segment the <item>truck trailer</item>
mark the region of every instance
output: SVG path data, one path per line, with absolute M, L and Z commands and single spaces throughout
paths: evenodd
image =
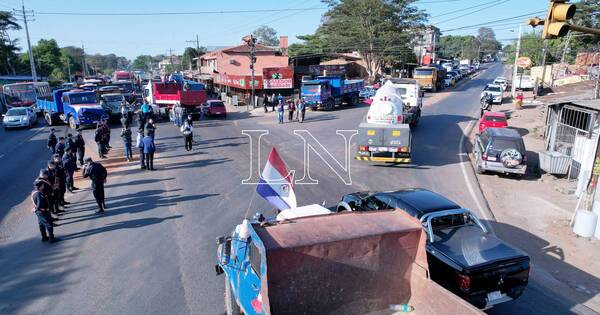
M 206 102 L 206 91 L 204 85 L 191 81 L 183 81 L 183 84 L 178 82 L 171 82 L 165 83 L 149 81 L 144 90 L 144 96 L 149 104 L 156 104 L 159 108 L 160 116 L 170 116 L 173 108 L 176 104 L 180 104 L 184 110 L 185 114 L 199 115 L 201 110 L 201 105 Z
M 301 92 L 301 97 L 305 99 L 306 104 L 314 110 L 321 108 L 329 111 L 334 109 L 336 105 L 341 105 L 345 103 L 349 105 L 356 104 L 360 102 L 359 94 L 364 85 L 364 80 L 346 80 L 341 76 L 319 76 L 313 79 L 307 79 L 302 81 Z

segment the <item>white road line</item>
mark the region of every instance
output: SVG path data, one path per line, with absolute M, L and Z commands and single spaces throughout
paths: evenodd
M 480 215 L 482 215 L 484 219 L 489 220 L 493 219 L 487 216 L 487 211 L 484 211 L 484 209 L 479 201 L 479 199 L 476 194 L 471 182 L 467 174 L 466 163 L 471 163 L 469 159 L 464 157 L 469 153 L 464 152 L 464 141 L 470 133 L 475 124 L 478 120 L 472 120 L 469 124 L 465 130 L 463 131 L 463 135 L 460 140 L 458 150 L 461 163 L 460 164 L 463 175 L 464 180 L 467 186 L 467 188 L 479 211 Z

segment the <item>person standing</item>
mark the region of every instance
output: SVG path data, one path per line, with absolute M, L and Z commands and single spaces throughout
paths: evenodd
M 60 191 L 60 182 L 59 177 L 58 179 L 59 174 L 53 161 L 48 161 L 46 170 L 47 174 L 47 179 L 52 188 L 51 197 L 52 198 L 51 205 L 51 212 L 57 215 L 65 211 L 60 208 L 65 206 L 61 203 Z
M 303 98 L 299 100 L 298 107 L 299 122 L 302 124 L 305 118 L 306 106 L 305 99 Z
M 278 122 L 279 124 L 283 124 L 284 122 L 284 107 L 283 102 L 280 98 L 278 101 L 277 112 L 278 118 Z
M 154 139 L 156 127 L 152 118 L 150 118 L 146 124 L 145 129 L 146 134 Z
M 293 121 L 295 109 L 295 105 L 293 100 L 290 100 L 288 103 L 288 119 L 290 122 Z
M 84 165 L 84 161 L 83 161 L 85 153 L 85 141 L 82 135 L 82 130 L 78 128 L 77 132 L 77 136 L 75 138 L 75 147 L 76 145 L 77 158 L 81 167 Z
M 76 147 L 73 137 L 71 133 L 68 133 L 67 136 L 65 143 L 65 152 L 68 151 L 75 157 Z
M 66 149 L 66 151 L 61 160 L 63 168 L 65 172 L 66 178 L 66 189 L 71 193 L 79 188 L 74 187 L 74 172 L 76 171 L 77 167 L 76 161 L 72 153 L 72 148 Z
M 56 239 L 53 232 L 53 219 L 50 212 L 50 203 L 48 199 L 48 196 L 44 195 L 44 188 L 45 184 L 42 182 L 38 182 L 36 181 L 34 185 L 34 190 L 31 196 L 34 206 L 32 210 L 36 215 L 38 220 L 38 224 L 42 239 L 42 242 L 48 242 L 54 243 Z
M 85 159 L 86 164 L 83 171 L 83 178 L 90 178 L 94 197 L 99 208 L 95 213 L 101 213 L 105 211 L 106 207 L 105 202 L 105 198 L 104 185 L 106 182 L 107 176 L 107 172 L 104 166 L 98 162 L 94 162 L 90 156 Z
M 98 150 L 98 154 L 100 158 L 104 159 L 106 150 L 104 143 L 103 135 L 103 131 L 100 124 L 95 131 L 94 141 L 97 143 Z
M 55 154 L 58 154 L 61 158 L 65 151 L 65 141 L 64 137 L 59 137 L 58 140 L 58 142 L 55 147 Z
M 132 155 L 132 133 L 129 127 L 124 127 L 121 133 L 121 137 L 123 140 L 125 155 L 126 158 L 129 163 L 133 158 Z
M 107 151 L 112 148 L 110 145 L 110 128 L 109 128 L 107 120 L 103 120 L 101 126 L 103 135 L 104 143 L 105 147 Z
M 263 98 L 263 104 L 264 112 L 267 113 L 268 111 L 269 102 L 268 95 L 265 91 Z
M 136 142 L 136 146 L 139 150 L 140 162 L 140 167 L 141 169 L 145 169 L 145 162 L 143 141 L 143 132 L 144 132 L 143 128 L 139 128 L 137 133 Z
M 40 170 L 38 178 L 34 182 L 34 187 L 40 186 L 41 191 L 43 195 L 47 198 L 49 205 L 49 211 L 53 213 L 57 213 L 57 209 L 58 205 L 55 202 L 53 194 L 53 183 L 50 182 L 50 178 L 51 174 L 47 169 Z M 53 218 L 55 220 L 59 220 L 54 218 Z
M 47 141 L 47 146 L 53 155 L 54 153 L 55 155 L 55 149 L 58 142 L 57 138 L 55 134 L 55 128 L 51 128 L 50 130 L 50 134 Z
M 63 166 L 62 161 L 62 157 L 55 153 L 51 161 L 54 166 L 55 170 L 55 175 L 58 181 L 58 196 L 59 204 L 63 206 L 70 204 L 70 202 L 67 202 L 64 197 L 66 193 L 67 189 L 67 174 Z
M 153 166 L 153 161 L 155 150 L 155 148 L 154 137 L 148 134 L 142 139 L 143 147 L 143 151 L 146 164 L 146 170 L 154 171 L 155 170 Z
M 193 136 L 193 125 L 186 120 L 181 128 L 181 131 L 183 135 L 185 143 L 185 148 L 188 152 L 192 150 Z
M 273 113 L 275 110 L 276 105 L 278 105 L 278 101 L 276 97 L 275 93 L 273 93 L 270 98 L 270 101 L 272 108 Z

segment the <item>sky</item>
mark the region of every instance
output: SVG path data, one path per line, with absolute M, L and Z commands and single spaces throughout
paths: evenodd
M 28 23 L 32 44 L 41 39 L 55 38 L 60 46 L 84 46 L 87 54 L 103 53 L 112 53 L 132 59 L 141 54 L 168 54 L 170 48 L 173 54 L 181 54 L 186 46 L 196 46 L 191 42 L 198 35 L 201 46 L 233 46 L 241 43 L 241 38 L 263 24 L 273 27 L 281 35 L 288 35 L 290 44 L 298 41 L 295 36 L 314 33 L 319 24 L 326 7 L 320 0 L 217 0 L 104 0 L 100 1 L 64 0 L 25 0 L 25 9 L 34 11 L 34 21 Z M 537 12 L 542 19 L 549 0 L 420 0 L 415 4 L 430 15 L 429 22 L 442 30 L 443 35 L 461 35 L 476 34 L 478 26 L 469 28 L 464 27 Z M 306 9 L 297 11 L 237 13 L 218 13 L 190 15 L 132 16 L 81 16 L 46 14 L 44 13 L 110 13 L 193 12 L 247 10 L 257 10 L 261 9 Z M 505 44 L 516 38 L 518 26 L 526 17 L 492 23 L 498 39 Z M 0 10 L 20 9 L 21 0 L 0 0 Z M 19 38 L 21 47 L 26 48 L 25 31 L 21 30 L 10 34 L 11 38 Z M 523 31 L 531 31 L 531 27 L 523 26 Z

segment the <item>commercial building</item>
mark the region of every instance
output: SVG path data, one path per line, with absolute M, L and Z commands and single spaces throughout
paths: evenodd
M 439 46 L 439 41 L 441 36 L 441 32 L 439 28 L 430 25 L 425 27 L 424 30 L 418 33 L 416 38 L 416 42 L 414 46 L 413 50 L 418 59 L 421 64 L 429 64 L 434 62 L 436 57 L 435 54 Z

